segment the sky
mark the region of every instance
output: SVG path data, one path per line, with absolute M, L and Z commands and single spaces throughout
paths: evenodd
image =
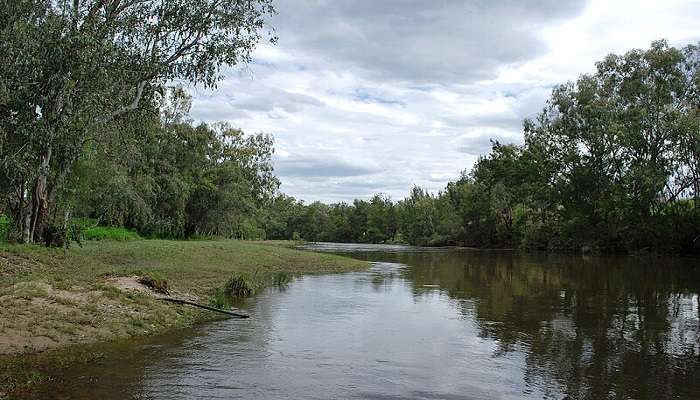
M 635 48 L 648 48 L 653 40 L 666 39 L 675 47 L 700 42 L 700 0 L 683 1 L 669 0 L 589 0 L 278 0 L 276 16 L 269 21 L 279 39 L 275 45 L 264 43 L 257 47 L 251 63 L 223 70 L 224 78 L 213 91 L 190 87 L 193 96 L 192 117 L 203 122 L 225 121 L 249 133 L 264 132 L 275 136 L 274 168 L 282 183 L 280 191 L 304 201 L 347 202 L 381 193 L 400 201 L 416 184 L 436 193 L 474 164 L 480 155 L 489 153 L 491 138 L 502 143 L 523 143 L 522 119 L 535 116 L 544 106 L 554 85 L 575 80 L 580 74 L 594 72 L 595 63 L 611 52 L 620 54 Z

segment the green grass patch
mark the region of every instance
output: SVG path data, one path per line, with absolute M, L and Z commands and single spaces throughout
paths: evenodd
M 86 242 L 82 248 L 74 247 L 67 251 L 37 245 L 0 243 L 0 254 L 11 263 L 0 281 L 0 289 L 21 281 L 40 281 L 53 284 L 87 287 L 103 284 L 107 276 L 150 276 L 167 281 L 170 290 L 182 291 L 205 297 L 209 296 L 213 288 L 221 288 L 233 275 L 257 276 L 256 280 L 270 278 L 268 285 L 274 283 L 276 273 L 284 272 L 290 276 L 310 274 L 344 272 L 365 269 L 369 263 L 337 255 L 290 249 L 277 243 L 255 242 L 231 240 L 189 241 L 159 240 L 140 240 L 136 241 L 102 241 Z
M 118 241 L 129 241 L 140 240 L 141 238 L 135 231 L 119 227 L 114 227 L 94 226 L 83 230 L 83 239 L 91 241 L 107 240 Z
M 292 279 L 291 274 L 284 271 L 268 272 L 261 272 L 257 270 L 251 273 L 247 272 L 235 272 L 228 278 L 223 286 L 214 289 L 210 303 L 210 305 L 220 308 L 228 308 L 238 299 L 253 296 L 268 287 L 285 288 Z
M 3 241 L 7 239 L 9 230 L 11 226 L 11 222 L 10 218 L 6 215 L 2 214 L 0 214 L 0 241 Z

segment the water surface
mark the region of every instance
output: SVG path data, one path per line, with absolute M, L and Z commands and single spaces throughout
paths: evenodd
M 244 303 L 243 308 L 253 317 L 248 320 L 226 319 L 138 343 L 105 346 L 105 357 L 93 365 L 75 367 L 38 393 L 37 397 L 101 399 L 145 398 L 152 399 L 335 399 L 339 398 L 392 399 L 700 399 L 700 330 L 698 293 L 700 276 L 696 261 L 622 258 L 583 258 L 579 256 L 539 256 L 454 249 L 422 249 L 398 246 L 312 244 L 314 250 L 339 252 L 374 262 L 371 269 L 364 272 L 296 278 L 283 290 L 272 289 Z

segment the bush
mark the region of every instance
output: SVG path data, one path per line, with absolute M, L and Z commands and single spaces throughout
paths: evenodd
M 6 240 L 8 238 L 8 234 L 10 230 L 11 225 L 11 221 L 9 217 L 3 214 L 0 214 L 0 241 Z
M 86 240 L 103 240 L 126 241 L 140 240 L 142 238 L 135 231 L 119 227 L 114 227 L 94 226 L 83 230 L 83 238 Z

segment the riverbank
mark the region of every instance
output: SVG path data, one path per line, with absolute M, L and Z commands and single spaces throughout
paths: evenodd
M 204 241 L 141 240 L 130 242 L 91 242 L 82 247 L 65 251 L 35 246 L 20 246 L 0 245 L 0 354 L 16 354 L 37 352 L 73 344 L 96 342 L 128 337 L 156 334 L 168 329 L 189 325 L 199 319 L 212 317 L 209 313 L 188 307 L 157 301 L 150 293 L 130 289 L 121 283 L 120 277 L 145 276 L 165 280 L 169 290 L 179 296 L 205 303 L 211 302 L 213 290 L 222 286 L 233 273 L 259 274 L 283 272 L 292 275 L 342 272 L 364 268 L 366 264 L 352 259 L 291 249 L 283 243 L 249 242 L 224 240 Z
M 212 301 L 216 291 L 234 274 L 271 275 L 283 273 L 289 276 L 346 272 L 367 268 L 368 263 L 344 257 L 292 249 L 293 242 L 251 242 L 227 240 L 196 241 L 140 240 L 129 242 L 89 242 L 83 247 L 66 251 L 36 246 L 0 244 L 0 373 L 0 399 L 29 393 L 56 370 L 72 364 L 88 362 L 101 355 L 90 344 L 121 339 L 144 337 L 191 325 L 196 322 L 222 317 L 218 314 L 186 306 L 159 301 L 147 290 L 135 290 L 122 283 L 138 276 L 154 277 L 165 282 L 171 294 L 204 303 Z

